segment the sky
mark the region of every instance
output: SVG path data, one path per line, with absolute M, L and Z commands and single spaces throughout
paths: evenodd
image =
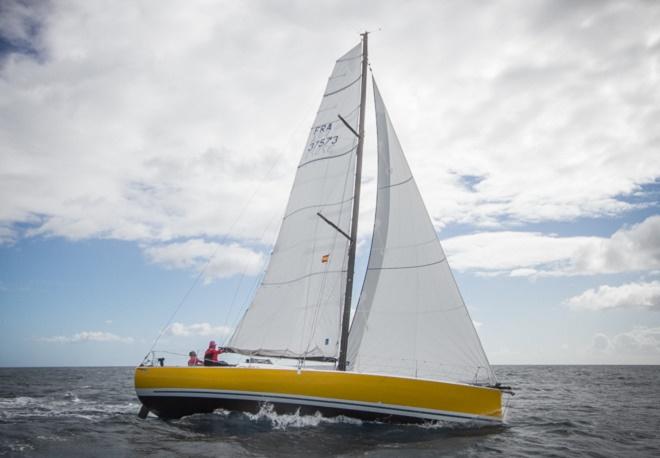
M 0 366 L 138 365 L 176 309 L 180 308 L 156 346 L 173 362 L 183 362 L 189 349 L 203 350 L 210 338 L 223 342 L 236 326 L 266 266 L 309 129 L 334 61 L 359 42 L 359 32 L 370 30 L 370 65 L 489 359 L 494 364 L 660 364 L 660 3 L 649 1 L 348 1 L 38 2 L 6 0 L 0 3 Z M 375 204 L 375 125 L 371 95 L 368 104 L 357 270 L 359 287 L 366 263 Z

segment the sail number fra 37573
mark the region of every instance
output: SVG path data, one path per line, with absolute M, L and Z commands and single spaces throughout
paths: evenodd
M 330 122 L 314 127 L 312 137 L 312 141 L 308 145 L 305 152 L 311 152 L 316 149 L 325 146 L 329 145 L 333 145 L 337 143 L 339 139 L 339 135 L 327 135 L 332 131 L 334 123 Z M 316 155 L 320 152 L 315 152 Z

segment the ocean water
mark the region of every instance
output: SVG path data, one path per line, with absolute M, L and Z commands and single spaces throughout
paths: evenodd
M 137 419 L 139 404 L 132 387 L 133 368 L 0 368 L 0 456 L 137 456 L 151 454 L 159 456 L 367 456 L 407 457 L 428 456 L 552 456 L 627 457 L 660 456 L 660 366 L 497 366 L 495 370 L 501 382 L 514 386 L 516 394 L 509 402 L 506 425 L 501 427 L 449 427 L 445 425 L 397 426 L 343 419 L 326 419 L 319 416 L 275 415 L 265 406 L 259 414 L 251 415 L 221 411 L 166 422 L 150 416 L 145 420 Z

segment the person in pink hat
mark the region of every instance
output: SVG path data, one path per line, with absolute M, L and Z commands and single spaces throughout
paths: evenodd
M 205 351 L 204 360 L 204 366 L 216 366 L 220 365 L 218 361 L 218 356 L 223 353 L 223 349 L 218 349 L 214 340 L 210 340 L 208 349 Z

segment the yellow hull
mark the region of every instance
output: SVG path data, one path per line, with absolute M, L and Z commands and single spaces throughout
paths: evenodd
M 194 413 L 211 411 L 217 408 L 256 412 L 264 402 L 273 404 L 276 411 L 310 413 L 317 411 L 329 416 L 344 415 L 359 418 L 398 422 L 451 421 L 485 423 L 502 423 L 501 391 L 493 388 L 399 377 L 335 371 L 245 367 L 137 367 L 135 373 L 135 386 L 138 397 L 149 410 L 164 418 L 175 418 Z

